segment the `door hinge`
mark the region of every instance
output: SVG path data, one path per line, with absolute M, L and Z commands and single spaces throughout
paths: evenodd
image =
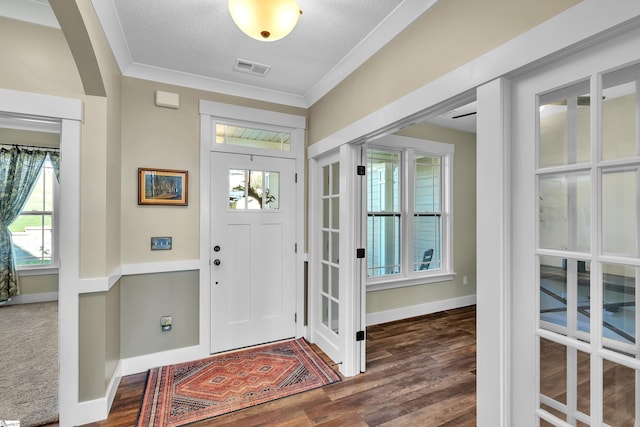
M 298 181 L 298 175 L 296 172 L 294 175 L 294 182 L 297 183 Z
M 295 243 L 294 246 L 294 253 L 297 253 L 297 243 Z
M 356 251 L 356 258 L 360 259 L 361 258 L 365 258 L 365 254 L 366 254 L 365 248 L 357 248 Z
M 363 165 L 357 165 L 357 175 L 360 176 L 365 176 L 366 174 L 366 167 Z
M 365 332 L 363 331 L 357 331 L 356 334 L 356 341 L 364 341 L 365 339 Z

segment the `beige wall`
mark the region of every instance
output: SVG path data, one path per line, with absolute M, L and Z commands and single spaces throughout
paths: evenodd
M 207 100 L 306 116 L 306 110 L 223 95 L 125 77 L 122 84 L 122 258 L 122 263 L 161 262 L 199 258 L 199 194 L 200 130 L 199 99 Z M 141 167 L 188 170 L 189 174 L 188 207 L 137 205 L 137 170 Z M 180 109 L 173 109 L 154 106 L 154 96 L 156 89 L 176 93 L 180 96 Z M 173 249 L 169 251 L 150 251 L 150 240 L 151 236 L 172 236 Z
M 413 286 L 387 290 L 368 292 L 366 300 L 368 314 L 470 295 L 475 295 L 476 287 L 476 174 L 476 143 L 475 134 L 453 130 L 426 124 L 418 124 L 399 132 L 398 135 L 454 144 L 455 148 L 454 159 L 453 193 L 454 231 L 453 241 L 454 245 L 454 270 L 456 277 L 451 281 Z M 468 286 L 463 286 L 463 276 L 468 276 Z
M 25 276 L 20 276 L 19 281 L 20 291 L 20 295 L 55 292 L 58 292 L 58 274 L 47 274 L 49 275 Z
M 0 69 L 0 86 L 8 89 L 70 97 L 81 98 L 84 94 L 79 76 L 69 49 L 61 31 L 57 29 L 27 23 L 11 19 L 0 17 L 0 40 L 4 41 L 0 46 L 0 55 L 3 59 Z
M 199 344 L 199 274 L 197 270 L 173 273 L 124 276 L 121 281 L 122 285 L 120 302 L 121 306 L 121 334 L 122 338 L 121 357 L 125 358 Z M 170 314 L 173 318 L 173 327 L 171 331 L 162 332 L 160 326 L 160 317 Z
M 533 2 L 528 0 L 448 0 L 437 2 L 430 10 L 419 18 L 329 93 L 310 108 L 309 140 L 312 144 L 436 79 L 474 59 L 566 9 L 580 2 L 580 0 L 542 0 Z
M 104 397 L 105 391 L 106 344 L 104 331 L 106 330 L 106 292 L 82 294 L 79 297 L 79 326 L 78 330 L 79 342 L 79 401 L 85 401 Z

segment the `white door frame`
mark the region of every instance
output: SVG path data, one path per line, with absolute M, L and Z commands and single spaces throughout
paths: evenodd
M 453 102 L 479 87 L 516 71 L 522 73 L 553 57 L 577 52 L 592 44 L 595 37 L 604 40 L 637 25 L 640 14 L 640 3 L 635 0 L 620 0 L 614 9 L 604 1 L 584 0 L 571 8 L 485 54 L 320 140 L 309 147 L 307 156 L 311 159 L 351 142 L 363 140 L 367 136 L 383 136 L 415 122 L 417 118 L 439 111 L 446 104 Z M 495 271 L 489 272 L 482 268 L 477 275 L 477 295 L 483 297 L 478 301 L 479 311 L 477 317 L 480 344 L 477 351 L 477 395 L 482 397 L 478 400 L 477 425 L 481 427 L 506 427 L 510 425 L 509 414 L 509 366 L 511 346 L 506 339 L 509 329 L 506 287 L 508 283 L 496 284 Z M 490 122 L 498 139 L 493 142 L 479 135 L 478 150 L 495 165 L 496 159 L 502 159 L 503 164 L 499 171 L 488 171 L 484 168 L 478 170 L 477 179 L 489 188 L 499 188 L 504 195 L 508 171 L 504 156 L 506 134 L 500 124 L 509 117 L 504 113 L 503 92 L 508 90 L 503 82 L 488 86 L 478 107 L 478 119 Z M 498 224 L 501 235 L 505 236 L 506 241 L 478 239 L 477 250 L 480 255 L 490 253 L 503 258 L 499 261 L 501 274 L 508 278 L 509 257 L 504 252 L 511 237 L 508 223 Z M 496 205 L 479 201 L 477 211 L 479 219 L 493 215 L 496 206 L 511 207 L 506 195 Z M 487 116 L 502 117 L 500 122 L 491 121 Z M 501 379 L 497 386 L 495 378 Z M 496 395 L 496 386 L 501 390 Z M 485 261 L 484 256 L 477 264 Z
M 305 336 L 304 314 L 305 310 L 304 291 L 304 269 L 306 240 L 305 235 L 305 220 L 304 137 L 306 125 L 306 117 L 203 100 L 199 103 L 200 123 L 200 214 L 199 309 L 199 352 L 210 355 L 210 309 L 210 262 L 213 253 L 210 238 L 211 233 L 210 192 L 210 152 L 219 151 L 296 159 L 295 169 L 297 176 L 295 213 L 297 250 L 296 259 L 296 308 L 297 314 L 296 337 Z M 215 120 L 283 128 L 292 133 L 290 151 L 279 151 L 252 149 L 246 147 L 230 146 L 215 143 Z
M 60 120 L 60 151 L 61 155 L 60 176 L 61 185 L 60 192 L 60 217 L 58 238 L 61 243 L 59 247 L 60 266 L 58 272 L 58 348 L 59 378 L 65 379 L 58 384 L 59 416 L 61 426 L 83 424 L 83 411 L 78 400 L 79 382 L 79 337 L 77 332 L 79 323 L 78 312 L 79 297 L 80 227 L 80 162 L 81 122 L 83 118 L 83 105 L 80 100 L 39 94 L 0 89 L 0 111 L 20 115 L 44 117 Z

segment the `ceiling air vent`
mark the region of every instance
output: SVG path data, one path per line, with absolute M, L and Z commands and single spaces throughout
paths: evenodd
M 236 59 L 234 66 L 234 70 L 245 73 L 263 77 L 267 75 L 271 68 L 271 66 L 240 59 Z

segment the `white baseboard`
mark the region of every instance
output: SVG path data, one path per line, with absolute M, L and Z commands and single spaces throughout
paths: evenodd
M 58 292 L 47 292 L 43 293 L 37 293 L 18 295 L 11 298 L 11 300 L 4 303 L 1 305 L 12 305 L 33 303 L 54 301 L 58 301 Z
M 82 402 L 78 402 L 76 409 L 73 414 L 73 425 L 82 425 L 107 419 L 117 391 L 122 375 L 122 361 L 120 361 L 117 366 L 107 388 L 105 397 Z
M 107 419 L 109 411 L 107 404 L 107 397 L 104 397 L 88 401 L 80 402 L 77 405 L 73 415 L 72 425 L 77 426 L 99 421 Z
M 124 376 L 144 372 L 152 368 L 166 365 L 186 362 L 206 357 L 210 355 L 208 349 L 200 345 L 171 350 L 132 357 L 126 358 L 121 360 L 122 366 L 122 375 Z
M 461 297 L 437 301 L 411 306 L 404 307 L 396 309 L 370 313 L 366 315 L 366 322 L 367 326 L 390 322 L 433 313 L 446 310 L 454 309 L 476 304 L 476 295 L 469 295 Z

